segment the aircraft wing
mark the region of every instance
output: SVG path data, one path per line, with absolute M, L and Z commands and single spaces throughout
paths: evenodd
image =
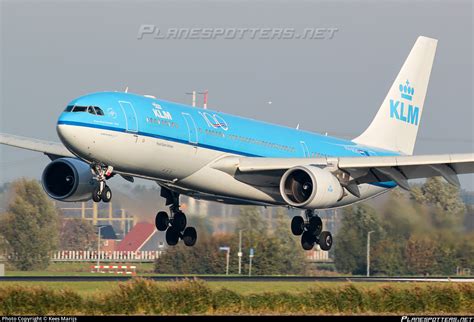
M 41 140 L 37 139 L 29 138 L 8 134 L 0 133 L 0 144 L 3 144 L 21 148 L 34 151 L 41 152 L 45 154 L 53 160 L 59 157 L 75 157 L 64 145 L 58 142 L 54 142 Z
M 355 184 L 395 181 L 398 185 L 405 189 L 410 189 L 407 179 L 425 178 L 436 176 L 443 176 L 449 183 L 459 186 L 458 174 L 474 173 L 474 153 L 462 154 L 419 155 L 413 156 L 388 156 L 380 157 L 376 156 L 356 157 L 299 158 L 262 158 L 240 157 L 229 157 L 221 159 L 215 162 L 212 167 L 228 173 L 247 183 L 263 186 L 277 186 L 281 176 L 286 170 L 296 166 L 316 166 L 326 168 L 335 174 L 346 187 Z

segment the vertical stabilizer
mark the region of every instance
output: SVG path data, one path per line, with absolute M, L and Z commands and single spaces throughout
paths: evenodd
M 353 140 L 355 143 L 386 149 L 408 155 L 412 155 L 414 148 L 417 134 L 422 115 L 424 103 L 438 40 L 421 36 L 416 41 L 413 47 L 375 117 L 367 129 L 358 137 Z

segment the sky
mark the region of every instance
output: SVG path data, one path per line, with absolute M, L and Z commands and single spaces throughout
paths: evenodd
M 55 129 L 57 118 L 70 100 L 87 93 L 112 90 L 123 91 L 127 86 L 130 92 L 153 95 L 163 99 L 186 103 L 192 102 L 190 96 L 184 93 L 194 90 L 209 90 L 209 107 L 220 111 L 280 124 L 346 138 L 356 137 L 367 127 L 378 109 L 417 37 L 422 35 L 439 39 L 438 46 L 414 154 L 474 152 L 473 107 L 473 48 L 472 1 L 330 1 L 39 1 L 0 1 L 1 44 L 0 87 L 0 132 L 58 141 Z M 144 24 L 164 32 L 181 28 L 221 28 L 226 30 L 235 28 L 290 29 L 300 33 L 305 29 L 336 30 L 331 38 L 315 39 L 265 39 L 261 37 L 237 39 L 155 39 L 150 33 L 138 38 L 138 32 Z M 0 151 L 0 184 L 22 176 L 39 178 L 49 160 L 42 154 L 1 146 Z M 474 175 L 464 175 L 460 177 L 463 189 L 474 190 Z

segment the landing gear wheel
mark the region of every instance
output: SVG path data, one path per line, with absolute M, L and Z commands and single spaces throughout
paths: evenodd
M 193 227 L 188 227 L 184 230 L 182 239 L 183 239 L 185 245 L 188 246 L 194 246 L 195 242 L 196 244 L 197 237 L 197 233 L 195 228 Z
M 304 221 L 302 217 L 300 216 L 296 216 L 292 218 L 291 225 L 291 230 L 293 234 L 294 235 L 298 236 L 302 234 L 303 234 L 304 228 Z
M 169 217 L 167 213 L 163 211 L 159 211 L 155 218 L 155 225 L 158 231 L 164 231 L 168 228 L 169 224 Z
M 301 240 L 301 244 L 304 250 L 311 250 L 314 246 L 316 239 L 314 235 L 310 232 L 309 231 L 305 231 L 302 235 Z
M 312 232 L 315 236 L 319 236 L 321 234 L 322 228 L 322 221 L 320 217 L 318 216 L 314 216 L 310 218 L 309 217 L 308 230 L 308 231 Z
M 166 241 L 168 245 L 173 246 L 177 244 L 179 240 L 179 231 L 178 231 L 172 226 L 168 228 L 166 232 Z
M 325 251 L 326 251 L 330 250 L 333 242 L 332 236 L 330 232 L 328 231 L 323 231 L 319 237 L 319 244 L 321 249 Z
M 187 222 L 186 217 L 184 213 L 180 211 L 179 211 L 174 214 L 172 222 L 172 226 L 179 232 L 183 231 L 186 227 Z
M 110 188 L 106 185 L 103 190 L 101 194 L 101 198 L 103 202 L 108 203 L 112 198 L 112 192 Z
M 92 195 L 92 200 L 95 202 L 100 202 L 101 200 L 100 191 L 100 187 L 98 186 L 95 188 L 94 189 Z

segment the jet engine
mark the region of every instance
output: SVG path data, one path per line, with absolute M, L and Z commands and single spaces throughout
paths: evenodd
M 280 183 L 280 193 L 287 204 L 295 207 L 309 209 L 320 209 L 332 207 L 343 197 L 343 188 L 337 178 L 330 172 L 324 169 L 314 166 L 297 166 L 287 170 L 282 177 Z
M 93 175 L 88 164 L 78 159 L 72 158 L 59 158 L 48 164 L 44 170 L 42 176 L 42 184 L 45 191 L 50 197 L 57 200 L 70 202 L 83 201 L 91 200 L 93 190 L 98 186 L 98 182 L 93 179 Z

